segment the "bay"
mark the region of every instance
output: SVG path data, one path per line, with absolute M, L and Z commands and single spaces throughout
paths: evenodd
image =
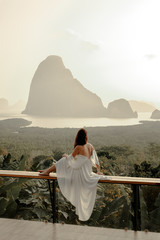
M 144 112 L 138 113 L 138 118 L 119 119 L 103 118 L 55 118 L 49 117 L 51 118 L 43 117 L 39 117 L 31 116 L 19 113 L 13 113 L 15 112 L 10 113 L 4 112 L 0 114 L 0 120 L 15 118 L 22 118 L 32 122 L 32 124 L 28 126 L 30 127 L 34 127 L 51 128 L 74 128 L 91 127 L 95 127 L 116 126 L 125 126 L 141 124 L 141 121 L 156 121 L 151 119 L 150 120 L 151 112 Z

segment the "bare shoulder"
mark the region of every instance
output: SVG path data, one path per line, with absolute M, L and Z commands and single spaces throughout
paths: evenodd
M 94 150 L 94 148 L 92 144 L 91 143 L 87 143 L 88 147 L 92 150 Z
M 75 148 L 75 150 L 79 150 L 83 148 L 83 145 L 77 145 Z
M 74 151 L 78 153 L 81 148 L 81 145 L 77 145 L 74 149 Z
M 80 149 L 80 145 L 77 145 L 74 149 L 72 153 L 73 158 L 74 157 L 78 154 L 79 154 L 81 147 Z

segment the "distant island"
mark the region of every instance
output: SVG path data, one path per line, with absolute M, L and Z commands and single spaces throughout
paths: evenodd
M 119 99 L 114 101 L 113 101 L 108 104 L 107 113 L 107 117 L 110 118 L 137 118 L 138 116 L 137 112 L 133 112 L 133 111 L 128 101 L 124 99 Z
M 24 101 L 22 100 L 17 101 L 17 102 L 12 105 L 9 104 L 8 100 L 4 98 L 0 98 L 0 113 L 5 113 L 16 112 L 14 113 L 19 112 L 23 111 L 21 110 L 24 109 L 25 105 L 26 105 Z
M 35 73 L 31 82 L 29 94 L 27 104 L 24 103 L 24 101 L 20 100 L 10 107 L 8 100 L 4 98 L 0 98 L 0 114 L 11 113 L 15 112 L 40 117 L 49 117 L 72 118 L 114 118 L 138 118 L 138 112 L 152 112 L 151 119 L 160 119 L 160 112 L 152 104 L 140 101 L 132 100 L 128 101 L 122 98 L 113 101 L 109 103 L 107 108 L 103 106 L 101 98 L 94 93 L 84 87 L 78 80 L 74 78 L 70 70 L 65 67 L 61 57 L 54 55 L 50 55 L 45 60 L 40 63 Z
M 160 119 L 160 110 L 157 109 L 153 111 L 150 118 L 153 119 Z
M 140 112 L 152 112 L 156 109 L 154 105 L 146 102 L 140 101 L 130 100 L 129 103 L 133 111 Z
M 0 98 L 0 111 L 7 110 L 9 107 L 8 100 L 4 98 Z
M 132 110 L 128 101 L 124 99 L 115 100 L 109 104 L 107 110 L 103 105 L 101 100 L 98 96 L 87 89 L 76 79 L 74 79 L 70 70 L 65 68 L 62 60 L 60 56 L 51 55 L 41 62 L 36 71 L 34 75 L 31 83 L 29 95 L 27 104 L 24 111 L 21 113 L 25 114 L 42 117 L 91 117 L 122 118 L 137 118 L 137 113 Z
M 78 80 L 74 79 L 70 70 L 65 68 L 61 58 L 58 56 L 53 55 L 46 58 L 38 67 L 35 73 L 31 83 L 28 101 L 25 110 L 21 113 L 25 114 L 38 116 L 51 117 L 106 117 L 107 113 L 106 109 L 103 105 L 101 99 L 95 94 L 85 88 Z

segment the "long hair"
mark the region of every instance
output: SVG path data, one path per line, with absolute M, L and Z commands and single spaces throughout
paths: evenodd
M 87 131 L 85 129 L 81 128 L 78 132 L 75 139 L 74 148 L 78 145 L 85 145 L 86 144 L 88 139 L 87 135 Z

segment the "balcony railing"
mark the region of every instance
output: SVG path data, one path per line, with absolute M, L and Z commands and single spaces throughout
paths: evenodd
M 133 222 L 133 230 L 138 231 L 136 230 L 141 230 L 141 212 L 140 203 L 139 186 L 143 185 L 154 186 L 160 186 L 160 179 L 156 178 L 149 178 L 131 177 L 111 176 L 111 179 L 105 180 L 100 180 L 99 183 L 114 184 L 130 184 L 132 188 L 133 198 L 132 206 L 134 211 L 132 222 Z M 40 176 L 38 172 L 20 171 L 0 170 L 0 176 L 3 177 L 23 178 L 34 179 L 44 179 L 48 181 L 48 185 L 50 194 L 51 204 L 52 204 L 53 222 L 54 224 L 57 220 L 56 207 L 56 187 L 55 183 L 57 179 L 56 173 L 52 173 L 48 176 Z

